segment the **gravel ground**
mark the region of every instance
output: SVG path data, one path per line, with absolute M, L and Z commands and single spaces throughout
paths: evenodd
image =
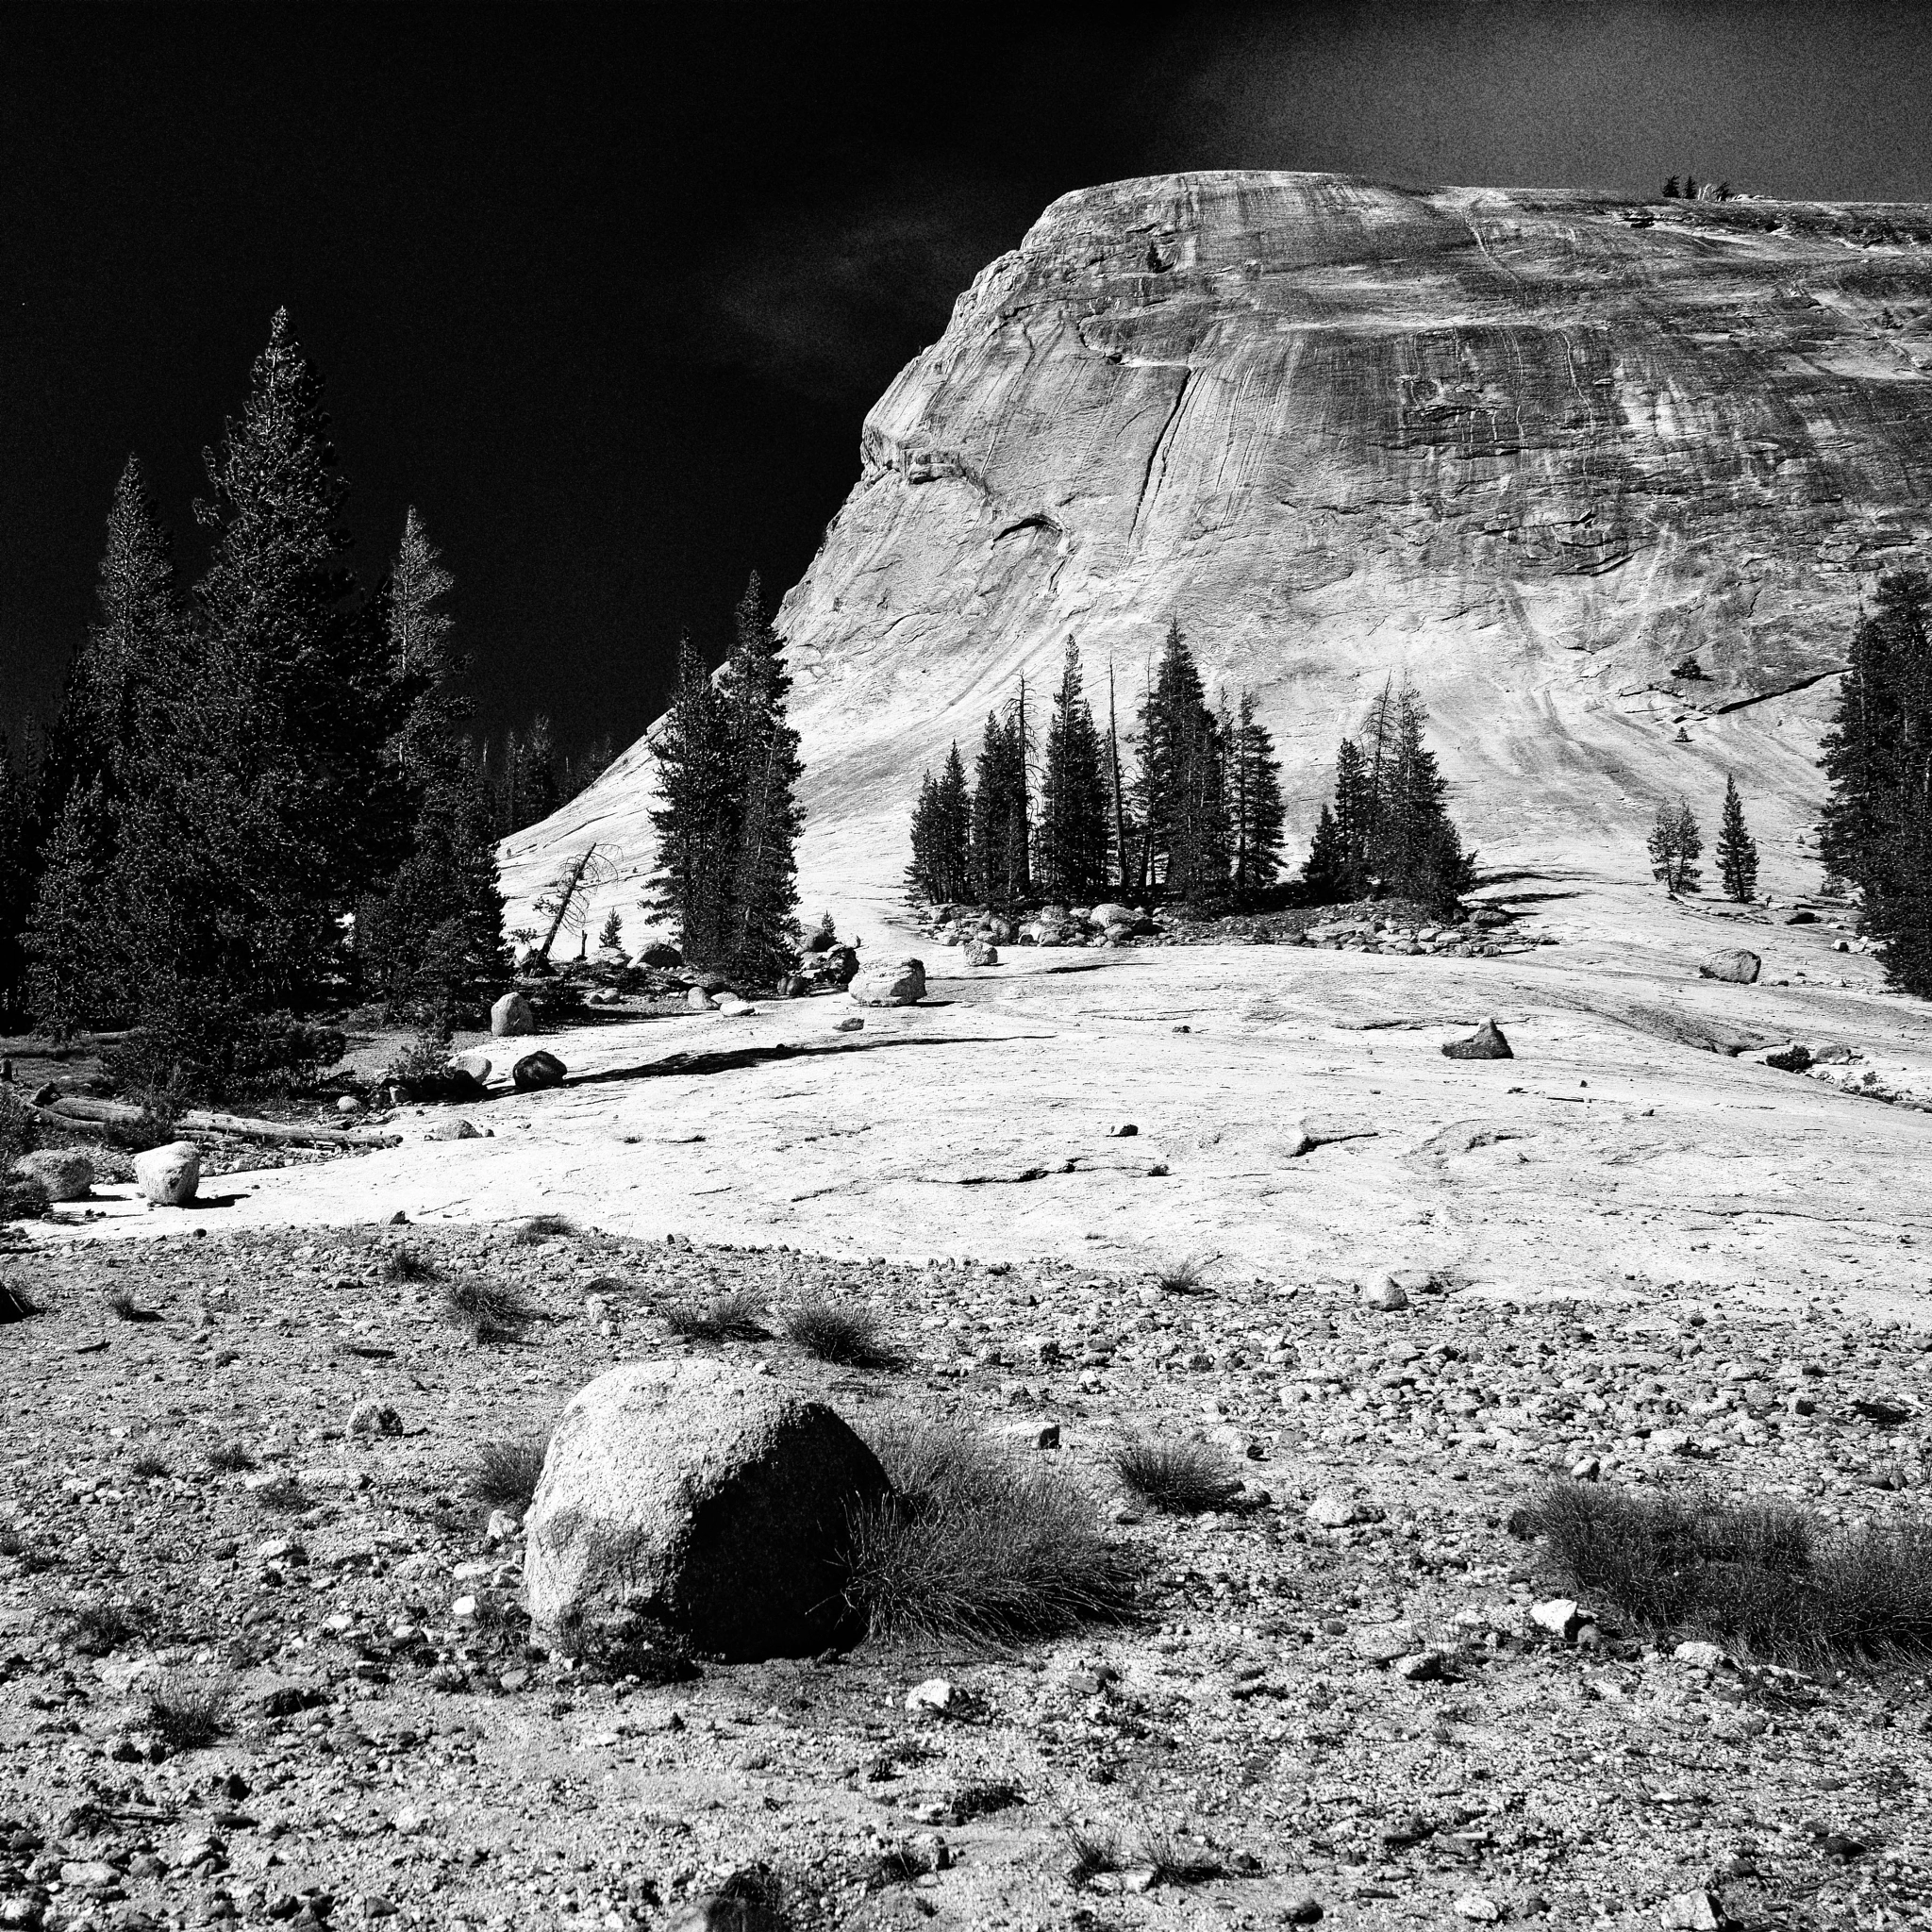
M 0 1330 L 8 1416 L 0 1554 L 0 1925 L 404 1922 L 463 1927 L 660 1925 L 735 1872 L 781 1885 L 799 1926 L 1098 1926 L 1429 1923 L 1902 1924 L 1921 1922 L 1932 1872 L 1923 1679 L 1809 1676 L 1684 1659 L 1606 1621 L 1568 1643 L 1532 1614 L 1561 1584 L 1507 1522 L 1540 1476 L 1593 1463 L 1607 1479 L 1803 1496 L 1835 1516 L 1915 1509 L 1925 1483 L 1926 1333 L 1812 1309 L 1744 1318 L 1682 1299 L 1503 1305 L 1412 1281 L 1407 1308 L 1373 1308 L 1353 1283 L 1212 1277 L 1198 1296 L 1061 1264 L 906 1267 L 575 1234 L 388 1226 L 314 1236 L 255 1234 L 36 1251 L 0 1266 L 45 1312 Z M 1012 1655 L 868 1650 L 810 1662 L 720 1667 L 662 1686 L 598 1683 L 525 1646 L 516 1607 L 519 1541 L 467 1492 L 478 1445 L 542 1434 L 575 1388 L 615 1362 L 675 1350 L 660 1307 L 742 1286 L 779 1307 L 809 1291 L 870 1304 L 905 1359 L 885 1373 L 826 1370 L 777 1340 L 727 1344 L 821 1392 L 858 1426 L 911 1410 L 1031 1441 L 1058 1423 L 1058 1457 L 1079 1473 L 1144 1575 L 1139 1621 Z M 1108 1451 L 1128 1431 L 1214 1441 L 1247 1482 L 1241 1507 L 1186 1519 L 1147 1513 L 1110 1481 Z M 441 1316 L 441 1283 L 475 1274 L 520 1288 L 540 1311 L 523 1343 L 477 1347 Z M 207 1746 L 170 1750 L 145 1706 L 156 1683 L 219 1690 L 226 1728 Z M 936 1678 L 945 1708 L 908 1709 L 908 1691 Z M 1082 1842 L 1103 1868 L 1076 1886 L 1068 1871 Z M 392 1278 L 405 1249 L 441 1279 Z M 114 1605 L 127 1630 L 75 1612 Z

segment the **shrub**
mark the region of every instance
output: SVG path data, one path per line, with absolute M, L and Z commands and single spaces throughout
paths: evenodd
M 52 1211 L 51 1198 L 44 1184 L 40 1180 L 0 1170 L 0 1223 L 46 1218 Z
M 1189 1257 L 1172 1264 L 1155 1275 L 1155 1284 L 1161 1291 L 1175 1294 L 1196 1296 L 1209 1292 L 1206 1277 L 1213 1257 Z
M 172 1474 L 171 1467 L 163 1458 L 150 1453 L 139 1456 L 130 1463 L 130 1475 L 139 1480 L 164 1479 Z
M 473 1278 L 451 1284 L 444 1291 L 443 1305 L 448 1319 L 480 1342 L 519 1340 L 537 1313 L 519 1291 L 507 1285 Z
M 1207 1444 L 1190 1441 L 1172 1442 L 1134 1440 L 1116 1447 L 1110 1459 L 1113 1472 L 1125 1489 L 1154 1507 L 1170 1513 L 1187 1514 L 1223 1507 L 1240 1483 L 1224 1457 Z
M 38 1144 L 38 1124 L 34 1115 L 8 1085 L 0 1086 L 0 1224 L 12 1220 L 40 1219 L 51 1212 L 51 1202 L 43 1183 L 12 1174 L 13 1164 Z
M 1527 1522 L 1578 1589 L 1597 1593 L 1649 1631 L 1690 1629 L 1764 1657 L 1814 1661 L 1853 1655 L 1875 1661 L 1932 1656 L 1932 1524 L 1921 1518 L 1840 1528 L 1793 1505 L 1757 1499 L 1730 1503 L 1705 1490 L 1653 1495 L 1572 1481 L 1545 1485 L 1528 1506 Z
M 1099 1532 L 1092 1500 L 1063 1472 L 940 1424 L 912 1424 L 883 1429 L 873 1442 L 894 1493 L 852 1514 L 846 1601 L 875 1639 L 962 1639 L 998 1643 L 1062 1634 L 1091 1621 L 1119 1618 L 1131 1601 L 1131 1576 L 1124 1557 Z
M 228 1695 L 223 1687 L 188 1685 L 171 1678 L 162 1680 L 148 1696 L 144 1726 L 172 1750 L 188 1752 L 214 1742 L 226 1729 Z
M 154 1323 L 160 1319 L 158 1314 L 139 1305 L 131 1291 L 124 1289 L 110 1293 L 106 1300 L 106 1307 L 118 1320 L 133 1324 Z
M 421 1256 L 411 1249 L 402 1248 L 388 1256 L 382 1263 L 381 1274 L 384 1280 L 400 1284 L 431 1282 L 440 1279 L 440 1271 L 435 1262 Z
M 497 1441 L 480 1446 L 470 1480 L 471 1492 L 489 1508 L 500 1508 L 519 1517 L 530 1507 L 541 1474 L 548 1443 L 547 1436 L 515 1441 Z
M 580 1230 L 570 1217 L 553 1213 L 543 1213 L 527 1218 L 516 1229 L 513 1239 L 520 1245 L 538 1245 L 552 1239 L 573 1237 Z
M 810 1356 L 832 1364 L 858 1368 L 880 1369 L 891 1366 L 896 1358 L 883 1341 L 876 1317 L 865 1307 L 815 1299 L 804 1302 L 782 1317 L 781 1326 L 788 1339 Z
M 339 1030 L 304 1022 L 287 1013 L 259 1014 L 214 991 L 183 988 L 156 1008 L 122 1046 L 108 1058 L 108 1070 L 122 1087 L 137 1090 L 158 1090 L 185 1100 L 224 1100 L 236 1095 L 285 1095 L 308 1086 L 342 1058 L 346 1041 Z
M 80 1653 L 92 1657 L 104 1657 L 142 1634 L 150 1620 L 144 1607 L 135 1604 L 110 1601 L 76 1604 L 59 1616 L 58 1626 L 62 1641 Z
M 251 1471 L 257 1467 L 255 1457 L 242 1443 L 230 1441 L 217 1444 L 209 1450 L 206 1458 L 208 1469 L 214 1473 L 230 1474 Z
M 664 1318 L 673 1334 L 689 1339 L 714 1341 L 764 1340 L 769 1332 L 762 1324 L 763 1303 L 750 1291 L 736 1291 L 697 1305 L 684 1305 L 666 1309 Z

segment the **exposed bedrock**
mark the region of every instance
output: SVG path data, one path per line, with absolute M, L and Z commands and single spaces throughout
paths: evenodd
M 1615 853 L 1636 865 L 1652 802 L 1681 790 L 1701 800 L 1736 770 L 1775 867 L 1793 868 L 1819 793 L 1815 741 L 1861 593 L 1932 528 L 1932 210 L 1750 202 L 1632 205 L 1584 192 L 1394 188 L 1327 175 L 1206 173 L 1120 182 L 1064 196 L 959 298 L 943 337 L 904 370 L 864 422 L 861 476 L 782 610 L 808 770 L 806 891 L 889 892 L 898 876 L 917 774 L 1027 677 L 1044 691 L 1069 635 L 1078 640 L 1099 709 L 1112 662 L 1124 719 L 1169 615 L 1179 617 L 1212 685 L 1253 688 L 1284 758 L 1292 821 L 1307 832 L 1335 746 L 1386 676 L 1410 674 L 1427 693 L 1460 815 L 1489 853 Z M 619 847 L 624 875 L 606 897 L 630 907 L 649 860 L 649 755 L 641 741 L 591 791 L 505 847 L 507 887 L 525 904 L 560 856 L 595 836 Z

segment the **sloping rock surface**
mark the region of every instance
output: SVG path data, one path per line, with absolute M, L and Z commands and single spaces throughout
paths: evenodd
M 967 749 L 1023 673 L 1042 692 L 1074 636 L 1103 715 L 1111 663 L 1124 724 L 1169 616 L 1179 618 L 1213 686 L 1250 687 L 1285 758 L 1291 827 L 1306 837 L 1336 744 L 1387 676 L 1410 673 L 1426 692 L 1459 814 L 1489 853 L 1608 850 L 1641 874 L 1641 841 L 1655 799 L 1722 793 L 1724 771 L 1737 771 L 1772 870 L 1795 864 L 1818 798 L 1815 741 L 1861 592 L 1932 527 L 1932 209 L 1739 201 L 1632 205 L 1586 192 L 1397 188 L 1331 175 L 1208 172 L 1119 182 L 1066 195 L 961 295 L 943 338 L 907 367 L 865 420 L 860 478 L 782 609 L 808 774 L 805 893 L 889 893 L 899 876 L 917 775 L 956 736 Z M 650 758 L 641 741 L 591 791 L 504 848 L 513 921 L 561 857 L 599 839 L 621 858 L 609 900 L 632 908 L 649 858 Z

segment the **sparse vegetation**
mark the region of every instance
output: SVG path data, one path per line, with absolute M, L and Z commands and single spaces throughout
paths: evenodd
M 444 1312 L 454 1324 L 466 1330 L 478 1343 L 517 1341 L 536 1317 L 536 1311 L 521 1292 L 512 1287 L 482 1278 L 472 1277 L 448 1285 L 443 1295 Z
M 284 1514 L 297 1514 L 310 1507 L 312 1498 L 294 1475 L 284 1474 L 254 1491 L 254 1499 L 258 1506 L 268 1510 Z
M 876 1640 L 945 1639 L 1004 1643 L 1061 1634 L 1089 1622 L 1119 1618 L 1131 1603 L 1132 1580 L 1127 1558 L 1100 1533 L 1092 1499 L 1064 1472 L 939 1423 L 918 1423 L 886 1428 L 872 1440 L 894 1491 L 886 1500 L 854 1512 L 846 1600 Z
M 381 1268 L 382 1278 L 389 1282 L 400 1284 L 426 1283 L 441 1279 L 440 1272 L 435 1263 L 409 1248 L 400 1248 L 386 1257 Z
M 217 1740 L 227 1729 L 228 1692 L 220 1685 L 192 1685 L 171 1678 L 163 1680 L 149 1695 L 144 1712 L 146 1728 L 172 1751 L 198 1750 Z
M 219 1474 L 231 1474 L 251 1471 L 257 1467 L 257 1461 L 251 1451 L 242 1443 L 231 1441 L 215 1445 L 208 1452 L 207 1462 L 209 1471 Z
M 781 1317 L 781 1328 L 789 1340 L 810 1356 L 835 1365 L 872 1369 L 891 1367 L 896 1358 L 883 1340 L 877 1318 L 862 1306 L 815 1299 L 804 1302 Z
M 1207 1280 L 1208 1270 L 1212 1264 L 1212 1257 L 1187 1257 L 1160 1270 L 1155 1276 L 1155 1285 L 1165 1293 L 1184 1295 L 1201 1295 L 1209 1291 Z
M 548 1444 L 547 1436 L 516 1441 L 497 1441 L 480 1446 L 470 1480 L 471 1492 L 485 1506 L 521 1516 L 530 1506 L 541 1477 Z
M 554 1213 L 541 1213 L 528 1218 L 520 1224 L 513 1238 L 521 1245 L 538 1245 L 554 1239 L 575 1237 L 579 1231 L 576 1224 L 569 1216 Z
M 1112 1454 L 1111 1467 L 1123 1486 L 1154 1507 L 1169 1513 L 1191 1514 L 1224 1507 L 1240 1483 L 1224 1456 L 1205 1443 L 1191 1441 L 1159 1441 L 1136 1439 L 1121 1444 Z
M 764 1303 L 750 1291 L 737 1291 L 696 1305 L 676 1306 L 664 1310 L 664 1319 L 673 1333 L 681 1337 L 715 1342 L 764 1339 L 769 1331 L 763 1326 Z
M 86 1656 L 105 1657 L 142 1634 L 150 1620 L 143 1607 L 124 1601 L 83 1602 L 67 1609 L 58 1620 L 59 1634 L 65 1644 Z
M 110 1293 L 105 1300 L 108 1310 L 118 1321 L 133 1324 L 152 1323 L 161 1319 L 157 1312 L 142 1307 L 131 1292 L 124 1289 Z
M 1766 1658 L 1813 1663 L 1848 1656 L 1882 1662 L 1932 1656 L 1932 1524 L 1921 1518 L 1837 1528 L 1796 1505 L 1770 1500 L 1727 1501 L 1707 1491 L 1646 1495 L 1610 1486 L 1564 1481 L 1544 1487 L 1528 1506 L 1528 1522 L 1578 1589 L 1593 1592 L 1649 1631 L 1691 1631 Z
M 167 1479 L 172 1474 L 170 1466 L 162 1457 L 152 1454 L 143 1454 L 134 1458 L 130 1465 L 130 1474 L 136 1480 L 146 1480 Z

